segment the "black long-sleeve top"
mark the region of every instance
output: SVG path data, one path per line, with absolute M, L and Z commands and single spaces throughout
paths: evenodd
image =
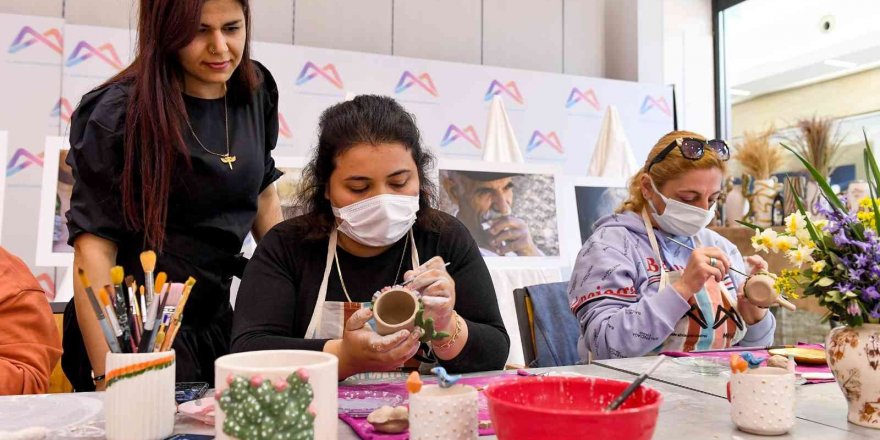
M 278 224 L 264 237 L 245 271 L 236 302 L 231 348 L 233 352 L 278 349 L 322 350 L 327 339 L 303 339 L 315 307 L 325 267 L 329 237 L 318 240 L 305 239 L 304 224 L 299 217 Z M 495 292 L 488 270 L 476 244 L 466 229 L 457 219 L 441 213 L 443 224 L 438 231 L 429 231 L 414 225 L 414 239 L 421 263 L 437 255 L 451 263 L 447 268 L 455 283 L 456 296 L 455 311 L 467 322 L 469 338 L 465 346 L 456 358 L 439 362 L 450 372 L 470 372 L 502 369 L 508 356 L 509 339 L 500 315 Z M 402 282 L 403 274 L 411 268 L 410 248 L 403 245 L 409 238 L 405 236 L 388 250 L 374 257 L 357 257 L 338 247 L 337 251 L 342 274 L 353 302 L 369 302 L 374 292 L 386 286 Z M 326 301 L 346 301 L 335 266 L 330 272 Z M 394 280 L 402 259 L 403 267 Z

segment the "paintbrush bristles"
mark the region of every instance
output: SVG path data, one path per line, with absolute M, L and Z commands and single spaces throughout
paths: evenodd
M 162 291 L 165 284 L 167 280 L 167 274 L 164 272 L 159 272 L 156 277 L 155 282 L 155 293 L 158 294 Z
M 98 289 L 97 293 L 101 302 L 104 306 L 109 306 L 110 302 L 109 297 L 107 291 L 103 288 L 98 288 Z
M 78 275 L 82 283 L 85 288 L 89 288 L 90 286 L 89 280 L 85 272 L 82 268 L 78 268 Z
M 124 277 L 124 269 L 120 266 L 115 266 L 110 270 L 111 280 L 112 285 L 119 285 L 123 283 Z
M 155 270 L 156 260 L 156 256 L 155 252 L 151 251 L 145 251 L 140 254 L 140 259 L 144 272 L 152 272 Z

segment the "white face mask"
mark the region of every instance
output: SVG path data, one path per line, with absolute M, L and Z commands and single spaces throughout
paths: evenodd
M 402 195 L 382 194 L 349 205 L 342 208 L 332 207 L 333 214 L 342 221 L 337 229 L 352 239 L 366 246 L 381 247 L 393 244 L 399 240 L 410 230 L 416 219 L 416 214 L 419 209 L 419 197 Z
M 663 200 L 666 205 L 666 209 L 662 215 L 658 214 L 658 211 L 649 198 L 647 200 L 653 211 L 652 216 L 662 230 L 675 236 L 693 237 L 710 223 L 714 217 L 716 205 L 715 203 L 707 210 L 665 197 L 657 188 L 652 179 L 651 181 L 652 187 L 657 195 Z

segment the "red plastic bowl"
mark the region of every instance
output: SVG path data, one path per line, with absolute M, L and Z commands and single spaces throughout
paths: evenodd
M 489 405 L 490 416 L 497 436 L 500 440 L 583 439 L 647 440 L 651 438 L 655 427 L 662 398 L 658 391 L 643 385 L 632 394 L 618 410 L 606 413 L 602 410 L 628 386 L 628 382 L 599 378 L 577 377 L 546 377 L 534 376 L 514 379 L 491 384 L 485 392 Z

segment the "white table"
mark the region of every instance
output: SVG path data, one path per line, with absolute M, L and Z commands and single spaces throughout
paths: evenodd
M 728 402 L 723 398 L 724 388 L 722 378 L 692 375 L 682 366 L 668 362 L 646 384 L 659 390 L 664 397 L 654 439 L 661 440 L 704 439 L 752 439 L 763 438 L 738 431 L 730 420 Z M 103 406 L 101 393 L 80 393 L 31 396 L 0 397 L 0 431 L 18 429 L 30 426 L 44 426 L 55 430 L 53 438 L 102 438 Z M 802 386 L 799 391 L 799 410 L 796 425 L 789 434 L 777 438 L 790 439 L 822 440 L 880 438 L 880 432 L 846 423 L 845 401 L 834 383 Z M 634 372 L 652 360 L 643 358 L 619 361 L 607 361 L 587 366 L 576 366 L 532 371 L 562 371 L 629 381 L 633 379 Z M 214 428 L 178 418 L 175 433 L 212 434 Z M 339 438 L 344 440 L 357 439 L 353 431 L 340 420 Z M 74 437 L 63 435 L 65 431 L 94 431 L 95 435 Z
M 866 437 L 880 439 L 880 431 L 852 424 L 847 421 L 847 403 L 836 381 L 827 383 L 802 385 L 797 388 L 795 411 L 797 418 L 849 432 L 856 438 Z M 669 359 L 651 376 L 658 381 L 695 391 L 726 400 L 726 378 L 719 375 L 711 376 L 701 375 L 686 367 L 676 363 L 674 359 Z M 654 358 L 650 357 L 634 358 L 595 361 L 594 365 L 599 365 L 632 375 L 637 375 L 649 366 Z

